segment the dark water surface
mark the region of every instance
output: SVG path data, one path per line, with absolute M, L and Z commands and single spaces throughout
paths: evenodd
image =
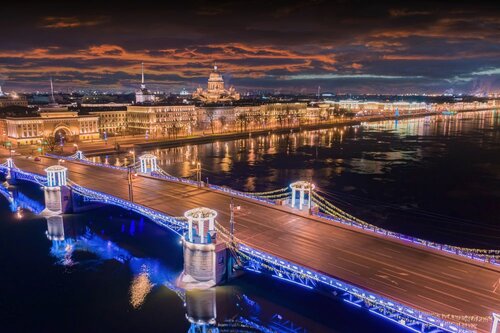
M 219 185 L 226 185 L 242 191 L 266 191 L 282 188 L 297 180 L 312 180 L 319 188 L 321 194 L 348 212 L 370 223 L 395 231 L 439 242 L 471 247 L 500 249 L 500 220 L 497 213 L 500 203 L 500 114 L 494 110 L 459 114 L 455 116 L 441 116 L 395 121 L 385 121 L 353 126 L 281 135 L 270 135 L 246 139 L 148 151 L 159 156 L 159 165 L 172 175 L 184 177 L 194 176 L 193 161 L 200 160 L 203 169 L 202 178 Z M 123 164 L 130 162 L 130 156 L 120 156 L 118 161 Z M 117 158 L 110 156 L 107 161 L 114 164 Z
M 184 301 L 181 293 L 174 284 L 182 269 L 182 248 L 177 234 L 163 229 L 146 219 L 116 207 L 104 207 L 84 213 L 64 215 L 47 219 L 30 212 L 43 210 L 43 192 L 33 184 L 21 184 L 11 188 L 14 192 L 15 203 L 11 205 L 4 197 L 0 197 L 0 333 L 32 332 L 36 333 L 55 332 L 202 332 L 202 325 L 193 325 L 187 320 L 213 322 L 221 332 L 385 332 L 392 333 L 401 331 L 398 326 L 331 296 L 317 294 L 298 286 L 287 284 L 269 277 L 249 273 L 227 285 L 203 292 L 188 293 Z M 25 208 L 16 209 L 16 204 Z M 207 332 L 219 332 L 213 329 Z

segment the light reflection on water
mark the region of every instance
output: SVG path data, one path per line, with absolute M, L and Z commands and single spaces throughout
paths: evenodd
M 192 161 L 201 160 L 203 179 L 215 184 L 228 186 L 243 191 L 267 191 L 285 187 L 291 182 L 302 179 L 312 179 L 324 195 L 343 209 L 371 223 L 388 229 L 439 242 L 473 247 L 500 248 L 500 230 L 496 222 L 496 206 L 500 199 L 500 153 L 500 119 L 497 111 L 481 111 L 448 116 L 436 116 L 395 121 L 385 121 L 289 134 L 273 134 L 243 139 L 171 148 L 157 148 L 146 152 L 153 153 L 159 157 L 158 165 L 173 176 L 194 177 Z M 109 163 L 114 163 L 116 156 L 108 156 Z M 128 156 L 118 156 L 122 165 Z

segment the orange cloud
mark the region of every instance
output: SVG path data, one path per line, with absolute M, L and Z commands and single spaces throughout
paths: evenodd
M 40 25 L 42 28 L 53 29 L 75 28 L 79 27 L 88 26 L 93 26 L 98 25 L 105 22 L 105 19 L 101 17 L 100 18 L 83 20 L 77 17 L 44 17 Z
M 25 73 L 29 71 L 52 73 L 74 72 L 99 73 L 114 73 L 118 72 L 137 73 L 140 69 L 139 62 L 144 62 L 146 67 L 158 74 L 170 74 L 185 78 L 206 77 L 211 69 L 214 60 L 218 62 L 225 72 L 230 72 L 233 77 L 248 78 L 265 77 L 269 71 L 286 71 L 292 73 L 319 68 L 330 71 L 337 70 L 333 65 L 337 62 L 334 55 L 331 51 L 325 54 L 302 53 L 294 51 L 281 49 L 270 46 L 251 46 L 240 43 L 226 43 L 179 49 L 175 48 L 147 51 L 128 50 L 118 45 L 108 44 L 95 45 L 75 51 L 65 51 L 56 47 L 50 48 L 39 48 L 26 51 L 8 51 L 0 52 L 0 57 L 21 59 L 25 60 L 22 64 L 9 66 L 0 72 L 10 72 Z M 114 60 L 113 65 L 108 67 L 92 64 L 92 61 Z M 47 65 L 37 65 L 36 61 L 51 60 L 61 61 L 61 66 L 54 63 Z M 68 61 L 63 63 L 64 60 L 76 60 L 73 68 Z M 82 65 L 80 61 L 88 61 L 89 65 Z

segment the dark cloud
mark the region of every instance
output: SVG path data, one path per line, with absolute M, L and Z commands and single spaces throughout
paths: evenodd
M 78 2 L 40 1 L 29 4 L 10 2 L 2 7 L 4 13 L 0 22 L 2 41 L 0 45 L 0 75 L 7 89 L 40 89 L 48 76 L 59 77 L 60 83 L 72 88 L 133 89 L 141 61 L 145 62 L 150 86 L 176 91 L 182 87 L 193 87 L 204 82 L 214 60 L 240 90 L 259 88 L 314 91 L 319 84 L 326 90 L 360 92 L 440 92 L 452 88 L 458 91 L 470 92 L 498 90 L 498 73 L 500 54 L 500 7 L 489 2 L 473 1 L 436 2 L 424 1 L 326 1 L 314 0 L 290 1 L 280 0 L 258 1 L 182 1 L 160 4 L 148 1 L 115 3 L 90 1 Z

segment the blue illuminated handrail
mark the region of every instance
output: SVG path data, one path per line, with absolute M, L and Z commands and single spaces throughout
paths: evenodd
M 261 251 L 256 250 L 243 244 L 238 244 L 238 250 L 252 258 L 251 260 L 263 261 L 272 266 L 288 271 L 293 275 L 302 276 L 315 281 L 325 286 L 339 290 L 365 301 L 364 307 L 372 308 L 376 305 L 400 314 L 405 317 L 413 318 L 416 321 L 423 324 L 438 328 L 444 331 L 454 333 L 473 333 L 473 331 L 458 326 L 436 317 L 430 315 L 373 293 L 345 282 L 288 261 Z M 409 327 L 403 323 L 397 322 L 405 327 Z

